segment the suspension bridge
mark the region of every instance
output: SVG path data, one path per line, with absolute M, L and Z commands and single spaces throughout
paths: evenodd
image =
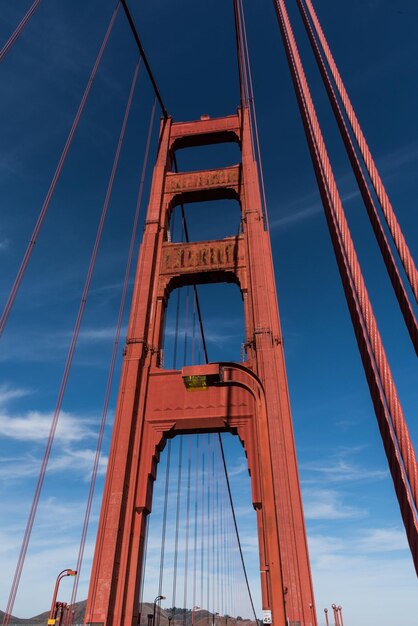
M 206 84 L 224 68 L 235 104 L 222 103 L 222 89 L 211 88 L 210 108 L 186 119 L 175 114 L 176 93 L 193 91 L 192 83 L 182 84 L 182 68 L 172 62 L 168 37 L 158 60 L 149 52 L 152 33 L 158 36 L 161 10 L 149 7 L 146 30 L 136 2 L 85 2 L 83 8 L 37 0 L 9 11 L 0 59 L 10 94 L 5 98 L 3 119 L 15 118 L 5 137 L 12 147 L 23 124 L 22 146 L 3 162 L 12 184 L 6 187 L 10 222 L 30 203 L 22 218 L 30 237 L 20 242 L 5 275 L 0 332 L 7 367 L 0 402 L 23 401 L 40 385 L 44 390 L 35 410 L 2 419 L 2 436 L 43 450 L 40 461 L 21 447 L 4 456 L 8 486 L 28 509 L 21 535 L 13 533 L 13 565 L 3 572 L 5 591 L 3 626 L 14 624 L 16 602 L 31 616 L 31 601 L 25 601 L 21 583 L 31 586 L 59 574 L 47 623 L 74 625 L 76 603 L 87 596 L 82 623 L 94 626 L 179 626 L 270 623 L 280 626 L 350 625 L 344 603 L 345 585 L 340 582 L 341 598 L 327 598 L 327 608 L 317 605 L 304 511 L 320 521 L 319 507 L 332 512 L 331 519 L 359 519 L 359 510 L 334 504 L 335 490 L 317 489 L 304 508 L 296 449 L 275 278 L 273 232 L 279 217 L 269 201 L 271 171 L 282 185 L 280 168 L 263 157 L 263 132 L 274 136 L 281 105 L 277 92 L 267 124 L 260 113 L 255 86 L 278 73 L 273 63 L 267 77 L 253 72 L 252 31 L 258 9 L 233 0 L 221 15 L 186 24 L 187 34 L 210 32 L 213 47 L 222 47 L 210 25 L 225 19 L 225 45 Z M 291 159 L 314 172 L 325 220 L 329 257 L 335 256 L 333 277 L 345 299 L 344 308 L 332 302 L 328 316 L 345 315 L 352 325 L 348 339 L 371 398 L 364 412 L 387 465 L 355 479 L 391 478 L 388 495 L 409 553 L 408 565 L 418 573 L 418 469 L 414 448 L 415 429 L 409 414 L 418 341 L 417 318 L 418 276 L 412 253 L 416 231 L 402 228 L 378 167 L 327 39 L 319 2 L 272 0 L 268 22 L 285 53 L 278 84 L 292 83 L 309 153 L 291 155 L 286 146 L 276 147 L 278 164 Z M 323 467 L 307 462 L 307 473 L 357 473 L 343 458 L 331 455 Z M 344 151 L 354 191 L 342 194 L 332 156 Z M 385 319 L 383 333 L 371 299 L 391 308 L 389 347 Z M 365 231 L 380 270 L 363 269 Z M 55 536 L 47 566 L 30 551 Z M 67 332 L 52 335 L 51 357 L 47 356 L 48 330 L 58 315 Z M 76 551 L 65 523 L 73 508 L 79 531 Z M 72 507 L 71 493 L 80 487 L 79 469 L 84 470 L 82 507 Z M 61 603 L 58 585 L 69 576 L 73 583 L 70 599 Z M 33 153 L 30 176 L 18 167 L 23 150 Z M 159 67 L 173 74 L 173 94 L 167 94 Z M 327 425 L 317 415 L 313 429 L 326 438 Z M 346 209 L 352 194 L 363 221 Z M 391 373 L 391 353 L 395 353 L 395 371 L 407 372 L 405 381 Z M 320 122 L 324 101 L 333 124 Z M 321 348 L 337 364 L 339 356 L 331 346 Z M 67 86 L 71 76 L 77 84 L 78 100 Z M 31 490 L 18 487 L 23 477 L 32 478 Z M 57 73 L 44 71 L 45 52 Z M 43 51 L 43 32 L 51 33 L 50 47 Z M 38 358 L 27 358 L 27 344 L 33 344 Z M 245 484 L 236 478 L 245 469 L 250 478 Z M 13 514 L 9 514 L 8 532 L 13 532 Z M 104 343 L 93 355 L 91 343 Z M 408 396 L 404 411 L 401 391 Z M 32 102 L 26 87 L 32 82 Z

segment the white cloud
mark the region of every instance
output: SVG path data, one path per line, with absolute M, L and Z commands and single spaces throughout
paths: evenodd
M 304 484 L 315 482 L 325 481 L 329 483 L 334 483 L 385 479 L 388 474 L 388 470 L 370 469 L 366 468 L 352 462 L 348 461 L 344 458 L 334 458 L 324 463 L 317 461 L 310 462 L 301 464 L 301 470 L 304 476 L 303 481 Z
M 410 556 L 388 555 L 387 545 L 400 548 L 401 544 L 406 545 L 405 537 L 401 538 L 402 532 L 395 528 L 364 528 L 355 532 L 348 532 L 342 537 L 313 534 L 309 536 L 309 544 L 318 614 L 320 626 L 324 625 L 324 607 L 330 608 L 332 603 L 342 604 L 345 622 L 358 626 L 368 623 L 375 624 L 405 623 L 400 616 L 415 615 L 418 609 L 418 596 L 416 592 L 416 581 Z
M 4 410 L 0 412 L 0 437 L 2 437 L 24 442 L 44 442 L 48 438 L 53 417 L 53 412 L 49 412 L 45 413 L 34 410 L 30 411 L 18 416 L 14 416 Z M 55 436 L 56 440 L 71 442 L 80 441 L 94 436 L 94 431 L 90 428 L 91 420 L 62 411 L 60 415 Z
M 405 531 L 397 528 L 376 528 L 366 530 L 364 534 L 357 542 L 357 549 L 361 554 L 368 553 L 376 553 L 380 554 L 390 552 L 408 550 L 408 546 Z
M 22 388 L 14 388 L 6 384 L 2 384 L 4 385 L 0 385 L 0 407 L 1 407 L 9 403 L 10 401 L 24 397 L 30 394 L 30 391 Z
M 308 520 L 325 520 L 329 521 L 336 520 L 357 519 L 367 516 L 367 511 L 359 508 L 343 504 L 341 494 L 333 490 L 327 489 L 312 489 L 304 492 L 304 502 L 305 518 Z

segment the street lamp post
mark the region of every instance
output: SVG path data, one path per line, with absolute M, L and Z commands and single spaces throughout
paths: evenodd
M 339 613 L 340 617 L 340 626 L 344 626 L 342 612 L 342 606 L 338 606 L 337 609 Z
M 166 599 L 166 597 L 162 595 L 158 595 L 154 600 L 153 607 L 153 619 L 152 626 L 155 626 L 156 608 L 158 602 L 164 599 Z
M 215 626 L 216 624 L 216 616 L 220 614 L 218 612 L 214 612 L 212 618 L 212 626 Z
M 77 576 L 77 570 L 68 569 L 64 569 L 58 574 L 55 585 L 53 597 L 50 612 L 48 621 L 48 625 L 56 625 L 56 601 L 60 582 L 64 577 L 69 576 Z
M 326 626 L 329 626 L 328 611 L 328 610 L 326 607 L 324 610 L 326 622 Z

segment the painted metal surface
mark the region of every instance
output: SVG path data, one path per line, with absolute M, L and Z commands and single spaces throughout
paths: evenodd
M 305 626 L 316 625 L 316 620 L 283 351 L 269 236 L 264 227 L 257 170 L 253 157 L 248 110 L 235 116 L 212 120 L 207 118 L 195 122 L 175 123 L 169 118 L 162 121 L 159 152 L 155 168 L 143 240 L 140 252 L 109 461 L 86 613 L 86 624 L 133 626 L 138 620 L 138 601 L 147 515 L 151 512 L 153 487 L 160 452 L 168 438 L 182 433 L 230 431 L 239 437 L 246 451 L 251 477 L 253 503 L 257 513 L 263 610 L 271 611 L 273 624 L 284 626 L 290 621 Z M 238 283 L 243 297 L 246 332 L 247 364 L 225 363 L 187 368 L 184 372 L 160 368 L 164 314 L 172 288 L 209 281 Z M 226 240 L 172 245 L 168 240 L 169 215 L 175 203 L 213 198 L 214 188 L 219 198 L 233 192 L 241 203 L 243 234 Z M 172 172 L 172 149 L 221 141 L 238 141 L 242 152 L 242 164 L 219 170 L 176 174 Z M 215 387 L 210 384 L 214 377 L 220 380 Z
M 291 74 L 305 131 L 340 274 L 352 321 L 382 440 L 387 458 L 415 567 L 418 574 L 418 466 L 414 449 L 374 314 L 334 176 L 324 140 L 287 11 L 285 0 L 273 0 L 276 11 Z

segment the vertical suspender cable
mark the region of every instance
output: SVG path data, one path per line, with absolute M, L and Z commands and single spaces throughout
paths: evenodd
M 2 62 L 4 58 L 7 54 L 16 41 L 35 12 L 39 6 L 42 0 L 35 0 L 12 34 L 4 45 L 0 51 L 0 62 Z
M 172 440 L 169 438 L 167 445 L 167 459 L 165 480 L 164 501 L 163 515 L 162 532 L 161 541 L 160 564 L 159 578 L 158 595 L 162 594 L 163 579 L 164 573 L 165 551 L 168 504 L 168 497 L 170 477 L 171 449 Z M 156 622 L 158 626 L 160 622 L 160 617 L 161 611 L 158 611 Z
M 194 515 L 194 533 L 193 556 L 193 596 L 192 619 L 192 626 L 194 626 L 193 622 L 194 608 L 196 606 L 197 578 L 197 550 L 198 528 L 198 513 L 199 491 L 199 444 L 200 436 L 196 434 L 196 446 L 195 469 L 195 492 Z
M 197 289 L 196 285 L 192 285 L 196 296 L 196 305 L 203 347 L 205 358 L 205 362 L 208 363 L 208 355 L 203 326 L 202 316 L 200 306 Z M 184 230 L 184 234 L 186 242 L 189 243 L 189 235 L 187 227 L 186 216 L 184 206 L 185 205 L 181 204 L 182 221 Z M 174 167 L 176 172 L 178 172 L 178 167 L 176 157 L 174 152 L 173 159 Z
M 220 505 L 219 492 L 220 474 L 219 470 L 220 466 L 218 454 L 217 453 L 216 472 L 216 535 L 217 539 L 216 558 L 216 578 L 217 582 L 216 605 L 216 609 L 219 614 L 221 612 L 220 601 L 220 563 L 219 559 L 221 550 L 220 541 L 221 530 L 220 525 Z
M 402 279 L 399 272 L 376 207 L 370 191 L 346 123 L 333 85 L 322 54 L 308 16 L 305 5 L 302 1 L 298 0 L 299 7 L 318 66 L 324 82 L 333 111 L 337 121 L 344 144 L 352 166 L 371 223 L 395 293 L 414 347 L 418 354 L 418 324 Z
M 4 626 L 8 624 L 17 591 L 31 533 L 44 480 L 62 405 L 75 349 L 91 283 L 106 217 L 118 164 L 131 105 L 139 68 L 138 64 L 135 71 L 120 133 L 110 177 L 99 223 L 83 291 L 81 299 L 70 346 L 68 352 L 53 418 L 45 451 L 24 536 L 7 607 L 3 622 Z
M 195 350 L 196 328 L 196 291 L 194 291 L 193 296 L 193 308 L 192 329 L 192 336 L 191 357 L 191 364 L 194 365 L 195 363 Z
M 248 105 L 248 84 L 246 78 L 246 72 L 245 63 L 243 57 L 242 44 L 242 40 L 239 19 L 239 13 L 238 9 L 237 0 L 233 0 L 234 17 L 235 25 L 236 42 L 239 79 L 240 90 L 241 104 L 242 109 Z
M 188 333 L 188 329 L 189 307 L 189 286 L 187 286 L 186 289 L 186 299 L 185 320 L 184 345 L 183 352 L 183 366 L 185 366 L 187 362 L 187 355 Z
M 235 512 L 227 469 L 223 445 L 221 435 L 222 434 L 218 433 L 218 438 L 221 454 L 222 464 L 224 471 L 225 478 L 232 517 L 234 529 L 237 541 L 240 557 L 241 562 L 243 570 L 248 593 L 252 609 L 256 623 L 257 623 L 257 618 L 254 605 L 244 559 L 238 529 Z
M 263 204 L 263 210 L 267 231 L 269 227 L 268 211 L 266 197 L 264 177 L 260 146 L 258 125 L 254 92 L 250 59 L 244 12 L 242 0 L 238 0 L 241 19 L 241 26 L 243 35 L 244 49 L 246 62 L 248 69 L 249 97 L 249 101 L 252 111 L 252 117 L 254 125 L 255 141 L 260 178 Z
M 34 247 L 59 179 L 69 150 L 71 145 L 87 100 L 95 77 L 100 64 L 120 6 L 118 2 L 111 19 L 96 60 L 75 117 L 49 188 L 26 250 L 19 269 L 0 319 L 0 338 L 4 330 L 9 315 L 31 256 Z
M 294 85 L 323 202 L 325 212 L 356 336 L 379 426 L 415 566 L 418 573 L 418 523 L 417 508 L 418 468 L 412 443 L 404 417 L 362 274 L 333 174 L 326 148 L 302 65 L 284 0 L 274 0 L 275 7 Z
M 203 609 L 204 605 L 203 599 L 204 583 L 204 544 L 205 522 L 205 474 L 206 470 L 205 463 L 205 450 L 204 439 L 202 442 L 202 464 L 201 487 L 202 492 L 201 495 L 201 534 L 200 557 L 200 608 Z
M 416 299 L 418 301 L 418 273 L 411 254 L 407 245 L 386 191 L 361 128 L 339 72 L 316 14 L 311 0 L 305 0 L 306 5 L 317 35 L 322 47 L 342 102 L 371 180 L 398 252 Z
M 189 541 L 190 519 L 191 486 L 191 472 L 192 454 L 193 436 L 189 434 L 188 462 L 187 477 L 187 491 L 186 514 L 185 548 L 185 563 L 184 586 L 184 594 L 183 605 L 184 609 L 183 618 L 183 626 L 186 626 L 186 613 L 188 594 L 188 576 L 189 554 Z
M 206 532 L 207 536 L 207 561 L 205 569 L 207 573 L 207 598 L 206 605 L 207 611 L 210 611 L 210 584 L 211 570 L 210 566 L 211 544 L 211 497 L 211 452 L 210 445 L 211 437 L 209 433 L 207 435 L 207 456 L 208 460 L 207 479 L 207 528 Z
M 177 369 L 177 359 L 178 341 L 179 321 L 180 311 L 181 291 L 179 288 L 177 291 L 176 313 L 175 324 L 175 329 L 173 351 L 173 369 Z M 184 220 L 182 220 L 181 240 L 182 242 L 185 234 L 184 229 Z M 173 213 L 173 234 L 174 232 L 174 217 L 175 213 Z
M 181 492 L 182 469 L 183 447 L 183 437 L 180 435 L 179 444 L 178 475 L 177 478 L 177 491 L 176 514 L 175 532 L 174 555 L 173 580 L 172 605 L 172 615 L 173 623 L 175 623 L 175 612 L 176 602 L 177 580 L 178 558 L 178 546 L 179 534 L 180 514 Z
M 73 608 L 76 601 L 85 543 L 88 527 L 98 468 L 110 396 L 122 324 L 128 286 L 134 250 L 137 235 L 140 211 L 144 186 L 146 172 L 148 163 L 151 139 L 155 116 L 156 104 L 155 97 L 150 118 L 146 144 L 138 193 L 126 266 L 115 336 L 104 400 L 101 420 L 96 451 L 90 484 L 90 488 L 85 513 L 84 522 L 77 563 L 76 570 L 79 574 L 74 579 L 73 589 L 71 599 L 71 608 Z
M 211 438 L 212 460 L 212 518 L 211 516 L 212 522 L 212 611 L 214 615 L 217 609 L 216 598 L 216 559 L 216 504 L 216 489 L 215 466 L 215 448 L 214 437 L 212 434 Z

